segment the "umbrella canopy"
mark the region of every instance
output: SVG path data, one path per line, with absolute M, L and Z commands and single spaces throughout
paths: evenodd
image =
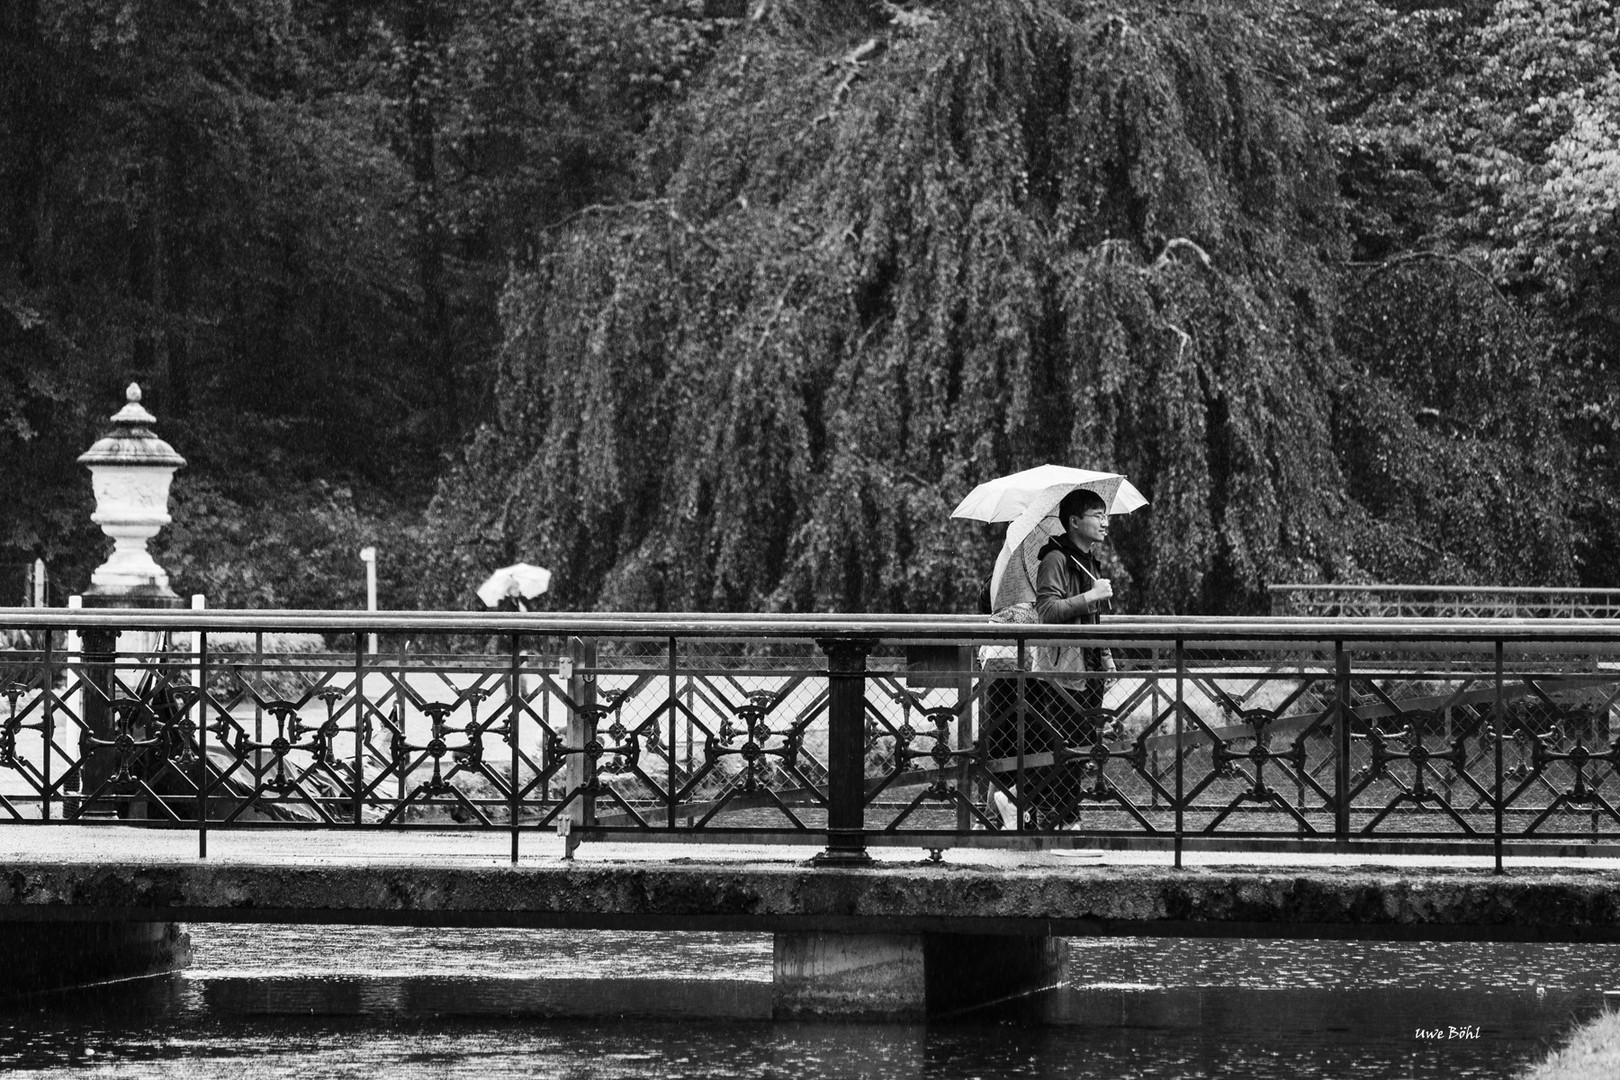
M 519 563 L 495 571 L 477 590 L 478 598 L 489 607 L 496 607 L 506 598 L 534 599 L 548 590 L 552 575 L 548 569 L 524 563 Z
M 1111 514 L 1128 513 L 1147 502 L 1120 474 L 1100 472 L 1049 464 L 1044 465 L 991 480 L 976 486 L 953 510 L 952 517 L 994 522 L 1015 520 L 1039 497 L 1056 490 L 1058 500 L 1069 491 L 1080 487 L 1097 491 L 1109 506 Z M 1128 494 L 1120 496 L 1122 484 Z
M 991 578 L 992 611 L 1000 611 L 1019 603 L 1033 602 L 1039 551 L 1048 538 L 1064 531 L 1056 510 L 1065 495 L 1079 487 L 1095 491 L 1104 499 L 1111 515 L 1127 514 L 1147 504 L 1145 497 L 1120 474 L 1103 473 L 1052 465 L 1044 465 L 979 485 L 957 508 L 953 516 L 1010 523 Z

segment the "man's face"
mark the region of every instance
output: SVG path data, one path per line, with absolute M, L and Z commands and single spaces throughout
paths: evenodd
M 1109 528 L 1109 517 L 1105 510 L 1095 509 L 1080 515 L 1070 516 L 1070 527 L 1074 536 L 1080 544 L 1089 546 L 1106 540 Z

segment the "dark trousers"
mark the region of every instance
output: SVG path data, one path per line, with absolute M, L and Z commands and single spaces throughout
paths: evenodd
M 1087 680 L 1076 686 L 1061 686 L 1039 678 L 1026 678 L 1023 751 L 1026 756 L 1048 752 L 1062 758 L 1068 751 L 1084 751 L 1096 742 L 1098 729 L 1097 720 L 1084 714 L 1102 707 L 1105 685 L 1101 679 Z M 1022 802 L 1027 810 L 1033 806 L 1037 827 L 1057 828 L 1076 820 L 1086 767 L 1084 758 L 1075 757 L 1050 765 L 1027 767 L 1023 770 Z M 1018 720 L 1017 681 L 1011 677 L 996 680 L 984 694 L 982 746 L 990 759 L 1015 759 L 1018 755 Z M 1000 779 L 1008 785 L 1016 783 L 1016 772 L 1001 772 Z

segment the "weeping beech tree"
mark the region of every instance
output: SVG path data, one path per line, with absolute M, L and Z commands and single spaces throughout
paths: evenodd
M 644 200 L 579 214 L 532 270 L 514 275 L 504 299 L 497 410 L 444 481 L 432 512 L 438 543 L 424 602 L 455 603 L 498 561 L 540 560 L 557 571 L 555 606 L 623 609 L 972 611 L 999 544 L 999 528 L 948 519 L 951 506 L 978 481 L 1046 461 L 1125 472 L 1152 499 L 1149 509 L 1116 522 L 1112 573 L 1129 611 L 1254 611 L 1274 579 L 1395 577 L 1411 553 L 1446 541 L 1400 517 L 1409 505 L 1378 502 L 1379 457 L 1364 442 L 1412 428 L 1400 363 L 1379 374 L 1369 395 L 1365 355 L 1342 350 L 1344 242 L 1332 158 L 1309 104 L 1299 42 L 1260 5 L 1236 0 L 1161 5 L 1118 0 L 983 0 L 908 6 L 849 2 L 761 4 L 709 67 L 700 87 L 647 136 L 641 166 Z M 1488 472 L 1518 450 L 1470 429 L 1469 459 Z

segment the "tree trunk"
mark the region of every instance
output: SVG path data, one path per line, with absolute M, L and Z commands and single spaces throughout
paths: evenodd
M 163 167 L 160 159 L 148 158 L 138 171 L 131 185 L 137 209 L 129 247 L 129 291 L 138 309 L 133 324 L 133 374 L 137 379 L 148 382 L 163 370 L 161 328 L 161 314 L 163 310 Z
M 24 136 L 18 140 L 19 159 L 11 168 L 13 176 L 6 219 L 0 226 L 11 235 L 18 281 L 25 288 L 38 287 L 41 271 L 40 218 L 46 173 L 46 142 L 51 126 L 45 113 L 45 97 L 41 83 L 45 60 L 39 33 L 37 0 L 15 0 L 0 13 L 0 31 L 5 39 L 0 66 L 11 68 L 0 80 L 0 88 L 7 88 L 15 104 L 13 114 L 25 123 Z
M 437 128 L 433 95 L 442 29 L 434 0 L 417 0 L 407 17 L 407 39 L 411 45 L 407 70 L 406 119 L 409 164 L 413 182 L 418 282 L 422 291 L 426 370 L 438 389 L 446 432 L 452 436 L 460 432 L 459 380 L 450 333 L 450 316 L 445 265 L 445 241 L 437 163 Z
M 174 231 L 167 246 L 168 311 L 163 333 L 166 385 L 168 396 L 166 407 L 170 415 L 183 416 L 190 414 L 192 402 L 190 315 L 192 276 L 191 270 L 192 252 L 184 242 L 181 233 Z M 185 149 L 178 126 L 171 128 L 167 148 L 166 191 L 175 205 L 187 205 Z

